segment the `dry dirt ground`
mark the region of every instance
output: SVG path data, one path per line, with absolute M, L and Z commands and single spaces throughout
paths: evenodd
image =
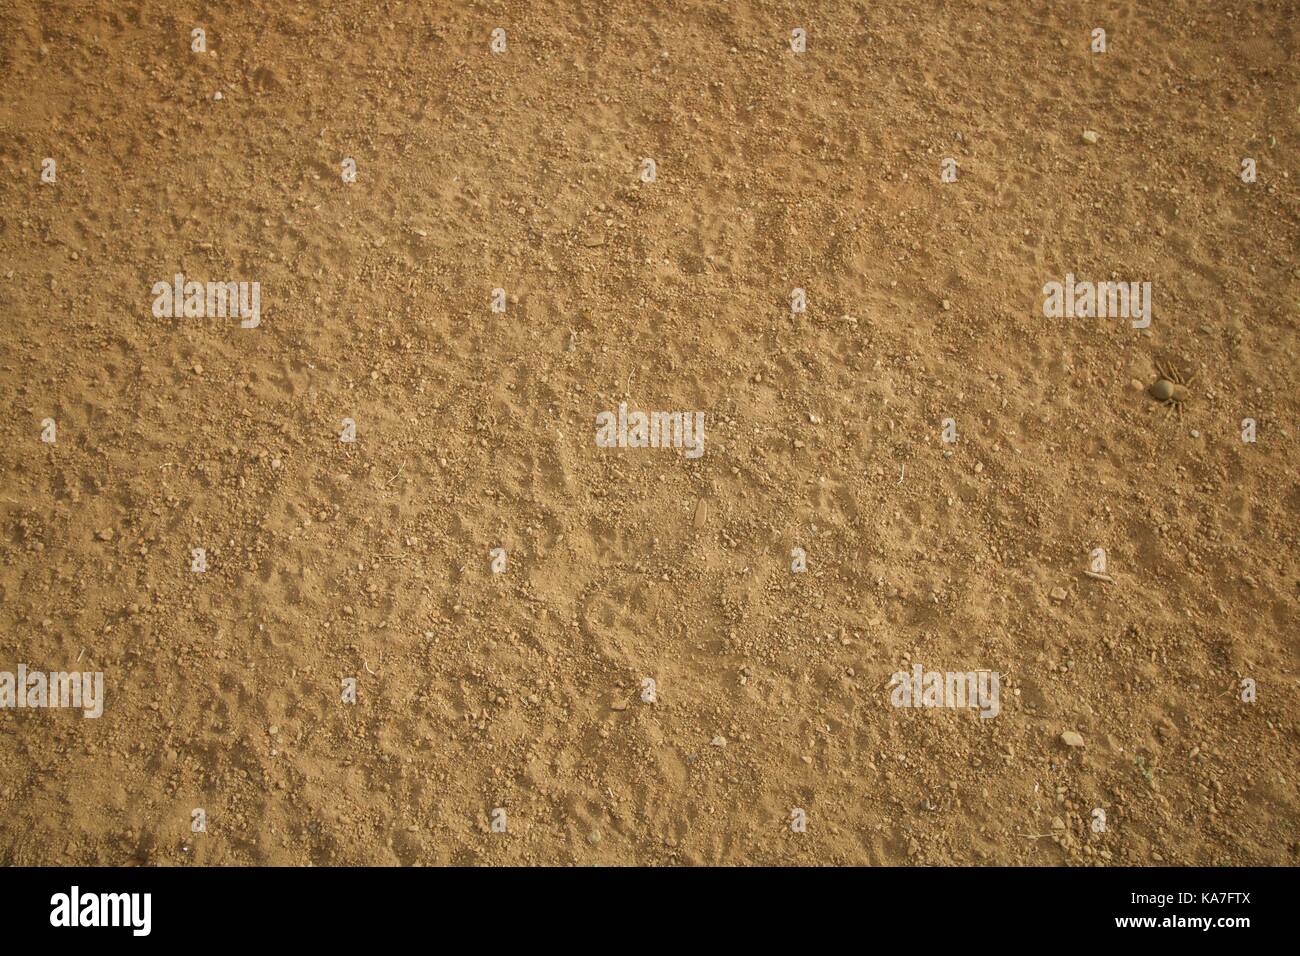
M 1297 17 L 1294 2 L 732 2 L 372 3 L 10 0 L 0 11 L 0 668 L 102 672 L 104 713 L 0 709 L 0 862 L 8 864 L 1295 864 L 1297 860 L 1297 301 Z M 705 452 L 597 447 L 595 416 L 618 407 L 705 412 Z M 913 668 L 1000 673 L 1000 712 L 891 706 L 890 675 Z M 1043 316 L 1043 286 L 1067 276 L 1152 283 L 1153 320 Z M 153 285 L 180 272 L 195 280 L 260 282 L 261 320 L 155 317 Z M 1147 392 L 1160 361 L 1197 374 L 1180 417 Z M 1086 575 L 1094 548 L 1106 549 L 1110 582 Z

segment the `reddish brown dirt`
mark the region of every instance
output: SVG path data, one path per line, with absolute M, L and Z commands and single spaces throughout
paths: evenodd
M 14 2 L 0 10 L 0 576 L 0 666 L 103 672 L 105 714 L 0 709 L 0 864 L 204 864 L 1294 864 L 1297 860 L 1297 267 L 1297 22 L 1293 3 L 627 3 Z M 891 707 L 889 676 L 917 662 L 940 671 L 988 668 L 1003 675 L 1000 714 Z M 705 454 L 596 447 L 594 417 L 626 400 L 635 408 L 706 412 Z M 181 271 L 193 279 L 261 282 L 262 324 L 153 316 L 151 287 Z M 1154 321 L 1042 317 L 1042 285 L 1065 276 L 1152 282 Z M 1182 415 L 1169 415 L 1146 394 L 1159 360 L 1198 372 Z M 1107 549 L 1112 584 L 1083 575 L 1095 547 Z M 807 289 L 808 312 L 790 314 L 793 288 Z M 191 28 L 207 30 L 208 53 L 190 51 Z M 208 572 L 190 572 L 193 547 L 207 549 Z M 807 550 L 808 572 L 790 572 L 792 548 Z M 344 417 L 358 423 L 355 444 L 337 440 Z M 1096 26 L 1108 30 L 1108 52 L 1089 51 Z M 1241 182 L 1242 158 L 1257 160 L 1258 182 Z M 789 49 L 792 28 L 807 29 L 807 52 Z

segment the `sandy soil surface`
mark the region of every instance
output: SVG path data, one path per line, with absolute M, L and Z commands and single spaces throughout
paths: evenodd
M 1297 860 L 1297 307 L 1297 17 L 1293 2 L 874 2 L 228 3 L 16 0 L 0 8 L 0 611 L 0 668 L 102 673 L 104 710 L 0 708 L 0 864 L 1295 864 Z M 1120 317 L 1045 317 L 1044 285 L 1067 277 L 1152 283 L 1149 328 Z M 598 447 L 595 420 L 619 407 L 705 414 L 704 450 Z M 892 675 L 922 669 L 1000 675 L 999 710 L 893 706 Z M 155 316 L 155 285 L 179 273 L 196 282 L 259 282 L 259 319 Z M 1173 415 L 1150 394 L 1160 362 L 1194 378 Z M 1085 574 L 1102 547 L 1109 581 Z

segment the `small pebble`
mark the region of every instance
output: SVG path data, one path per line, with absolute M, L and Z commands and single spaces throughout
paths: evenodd
M 1090 130 L 1084 130 L 1082 134 L 1083 141 L 1088 144 L 1093 145 L 1097 144 L 1099 141 L 1099 135 L 1096 131 Z
M 1081 734 L 1075 731 L 1063 731 L 1060 737 L 1062 743 L 1069 747 L 1080 748 L 1085 746 L 1085 741 Z

